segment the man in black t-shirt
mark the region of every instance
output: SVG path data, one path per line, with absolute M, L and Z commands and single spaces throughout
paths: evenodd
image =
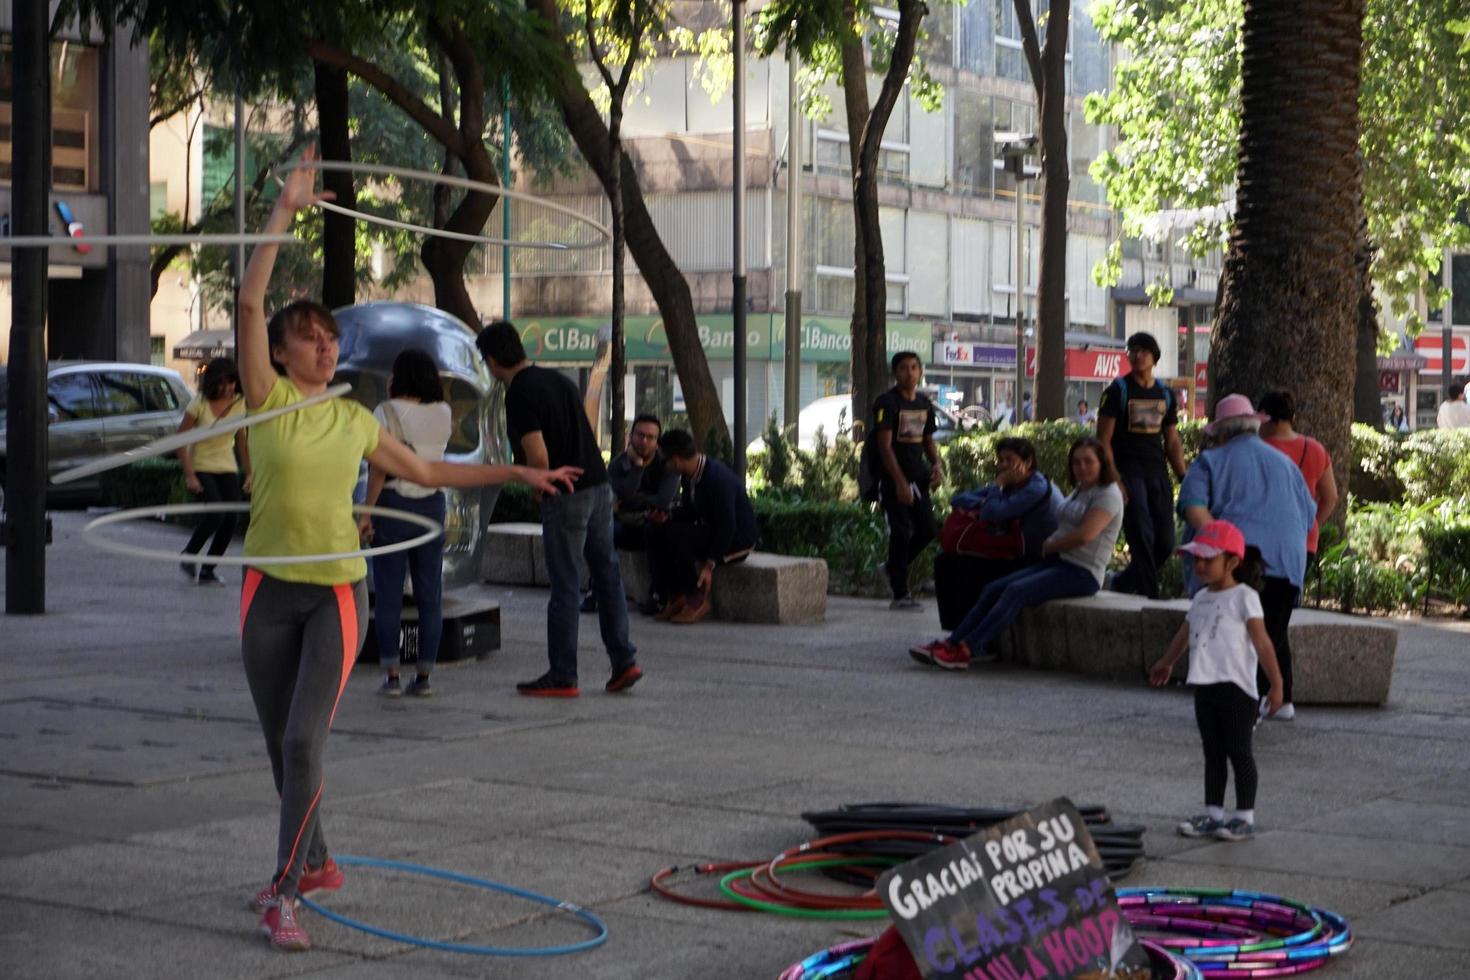
M 551 592 L 547 615 L 547 638 L 550 670 L 537 679 L 517 684 L 517 690 L 525 696 L 578 697 L 577 666 L 578 617 L 580 574 L 577 557 L 584 556 L 597 602 L 601 633 L 612 663 L 612 675 L 605 688 L 610 692 L 627 690 L 643 675 L 628 637 L 627 607 L 613 535 L 613 494 L 597 443 L 574 383 L 562 374 L 533 365 L 527 358 L 518 332 L 510 322 L 496 321 L 479 333 L 476 343 L 493 376 L 505 385 L 507 426 L 516 462 L 541 469 L 571 465 L 583 469 L 572 493 L 540 499 L 545 561 Z
M 875 400 L 869 438 L 876 439 L 880 469 L 879 496 L 890 530 L 889 552 L 885 568 L 894 597 L 890 608 L 908 610 L 921 608 L 910 592 L 909 573 L 911 563 L 935 537 L 937 532 L 929 492 L 940 484 L 943 474 L 938 450 L 932 438 L 936 428 L 935 410 L 928 398 L 916 390 L 923 372 L 918 355 L 911 351 L 900 351 L 890 361 L 896 385 Z
M 1155 600 L 1159 595 L 1159 569 L 1173 554 L 1175 542 L 1174 487 L 1169 475 L 1169 466 L 1181 480 L 1186 469 L 1177 428 L 1178 416 L 1173 392 L 1153 375 L 1161 351 L 1154 336 L 1140 331 L 1129 337 L 1126 345 L 1131 372 L 1111 383 L 1104 392 L 1098 409 L 1097 434 L 1119 473 L 1126 498 L 1123 528 L 1131 562 L 1108 586 L 1114 591 L 1139 594 Z

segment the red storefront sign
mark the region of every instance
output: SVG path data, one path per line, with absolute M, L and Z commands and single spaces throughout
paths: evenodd
M 1400 372 L 1391 370 L 1385 370 L 1379 372 L 1378 390 L 1382 393 L 1398 393 L 1400 389 Z
M 1208 366 L 1207 362 L 1197 362 L 1195 368 L 1195 387 L 1198 392 L 1202 392 L 1207 390 L 1207 370 Z
M 1090 350 L 1078 348 L 1068 348 L 1065 352 L 1065 376 L 1067 380 L 1086 381 L 1110 381 L 1127 372 L 1128 366 L 1124 352 L 1115 350 Z M 1036 377 L 1036 348 L 1028 346 L 1026 354 L 1027 377 Z

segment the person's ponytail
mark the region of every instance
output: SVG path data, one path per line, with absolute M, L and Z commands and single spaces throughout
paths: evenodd
M 1234 569 L 1233 576 L 1238 583 L 1244 584 L 1259 592 L 1262 587 L 1265 569 L 1263 557 L 1259 549 L 1254 546 L 1246 545 L 1244 556 Z

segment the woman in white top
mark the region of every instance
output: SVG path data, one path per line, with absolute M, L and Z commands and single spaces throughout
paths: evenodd
M 417 677 L 407 688 L 410 695 L 431 695 L 430 675 L 437 658 L 442 634 L 442 568 L 444 540 L 442 536 L 407 551 L 373 557 L 372 564 L 375 599 L 374 617 L 380 664 L 387 673 L 379 693 L 397 697 L 403 690 L 398 674 L 400 658 L 400 629 L 405 573 L 412 577 L 414 603 L 418 614 Z M 395 357 L 389 387 L 389 398 L 372 413 L 380 424 L 427 462 L 442 461 L 451 432 L 451 413 L 434 360 L 422 349 L 408 348 Z M 437 487 L 424 487 L 403 478 L 389 479 L 385 470 L 371 466 L 365 503 L 424 515 L 442 524 L 446 515 L 445 494 Z M 375 522 L 365 515 L 359 521 L 360 530 L 377 545 L 396 543 L 419 535 L 421 529 L 404 521 L 382 518 Z
M 1043 561 L 994 581 L 982 591 L 974 607 L 950 636 L 910 649 L 915 660 L 952 670 L 967 669 L 974 653 L 979 654 L 1026 609 L 1055 599 L 1090 596 L 1098 591 L 1122 525 L 1124 503 L 1117 475 L 1097 438 L 1085 437 L 1073 443 L 1068 458 L 1069 476 L 1075 488 L 1057 510 L 1058 529 L 1042 544 Z
M 210 503 L 236 503 L 250 490 L 249 459 L 245 430 L 238 430 L 177 450 L 188 491 Z M 220 357 L 209 361 L 202 374 L 199 394 L 188 405 L 178 431 L 182 432 L 197 428 L 207 429 L 218 423 L 244 416 L 246 410 L 237 367 L 233 359 Z M 237 514 L 227 512 L 206 515 L 196 527 L 183 552 L 187 557 L 198 554 L 212 535 L 209 556 L 223 555 L 237 528 Z M 186 576 L 199 584 L 223 584 L 212 564 L 197 565 L 186 561 L 179 566 Z M 245 464 L 246 476 L 242 486 L 236 447 Z

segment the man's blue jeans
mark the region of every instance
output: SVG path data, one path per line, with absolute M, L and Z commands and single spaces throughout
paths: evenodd
M 1016 621 L 1024 609 L 1056 599 L 1091 596 L 1098 591 L 1099 586 L 1091 571 L 1052 555 L 1038 565 L 1029 566 L 993 582 L 982 591 L 976 603 L 947 640 L 952 643 L 966 643 L 974 656 L 982 655 L 986 647 L 1007 627 Z
M 551 673 L 556 680 L 574 684 L 578 677 L 578 637 L 581 582 L 577 556 L 583 555 L 596 599 L 601 636 L 615 674 L 635 661 L 636 649 L 629 641 L 627 608 L 616 548 L 613 541 L 613 492 L 607 483 L 577 492 L 546 497 L 541 502 L 544 554 L 551 591 L 547 614 L 547 639 Z

